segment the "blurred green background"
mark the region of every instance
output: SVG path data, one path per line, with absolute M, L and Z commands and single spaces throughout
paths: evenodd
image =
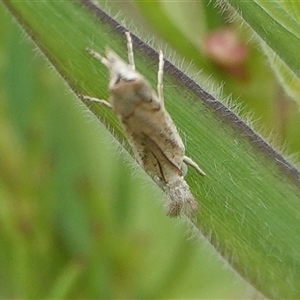
M 248 298 L 255 296 L 251 288 L 222 263 L 210 246 L 195 236 L 183 222 L 165 217 L 161 201 L 156 200 L 164 197 L 145 178 L 144 174 L 134 169 L 133 162 L 120 150 L 103 127 L 69 91 L 62 80 L 35 48 L 5 10 L 0 5 L 0 28 L 4 29 L 0 36 L 0 194 L 0 298 L 100 299 L 187 298 L 233 299 Z M 227 28 L 223 19 L 212 6 L 206 6 L 208 2 L 191 2 L 187 5 L 169 5 L 165 2 L 157 8 L 158 0 L 152 3 L 132 2 L 123 3 L 107 2 L 107 6 L 112 5 L 112 11 L 122 11 L 124 19 L 133 20 L 131 27 L 160 38 L 178 53 L 178 61 L 182 56 L 194 60 L 196 67 L 203 65 L 203 75 L 212 76 L 216 84 L 224 83 L 224 95 L 230 94 L 242 104 L 243 111 L 250 112 L 268 134 L 273 131 L 279 145 L 286 145 L 292 154 L 300 150 L 299 130 L 300 122 L 298 107 L 284 96 L 262 56 L 250 43 L 246 45 L 248 54 L 240 67 L 240 72 L 233 72 L 219 63 L 214 63 L 201 45 L 216 30 Z M 249 39 L 246 29 L 237 34 L 239 43 L 244 45 Z M 151 18 L 151 10 L 156 13 L 156 21 Z M 198 46 L 198 57 L 193 56 Z M 230 28 L 239 27 L 238 22 Z M 178 36 L 185 37 L 178 42 Z

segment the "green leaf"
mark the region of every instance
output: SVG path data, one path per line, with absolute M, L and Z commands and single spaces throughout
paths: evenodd
M 188 154 L 208 173 L 205 178 L 200 177 L 194 170 L 190 170 L 186 178 L 193 192 L 201 203 L 201 208 L 196 226 L 199 230 L 236 271 L 259 291 L 270 298 L 300 298 L 300 242 L 299 238 L 300 218 L 300 203 L 299 172 L 226 107 L 169 62 L 166 62 L 164 83 L 166 105 L 184 138 Z M 7 0 L 3 2 L 74 92 L 107 99 L 107 70 L 86 53 L 85 48 L 90 47 L 101 53 L 107 45 L 118 53 L 122 58 L 126 59 L 126 43 L 124 35 L 124 28 L 113 19 L 88 1 L 47 1 L 39 2 L 25 1 L 19 2 Z M 157 68 L 157 53 L 133 34 L 133 40 L 137 68 L 155 87 Z M 121 143 L 125 137 L 117 119 L 109 110 L 95 104 L 87 103 L 89 107 Z M 282 42 L 278 39 L 271 42 L 283 53 Z M 274 25 L 269 18 L 268 29 Z M 263 14 L 258 16 L 258 21 L 262 21 Z M 287 59 L 286 64 L 291 64 Z
M 300 68 L 299 52 L 300 42 L 300 23 L 299 19 L 300 1 L 234 1 L 228 0 L 227 2 L 235 9 L 246 23 L 254 30 L 258 37 L 264 51 L 275 73 L 286 92 L 290 96 L 299 104 Z
M 196 43 L 197 40 L 193 37 L 197 34 L 196 30 L 188 40 L 186 36 L 180 28 L 173 21 L 164 6 L 168 6 L 168 4 L 157 0 L 153 0 L 150 5 L 144 1 L 139 1 L 136 3 L 143 13 L 143 15 L 151 24 L 154 29 L 156 29 L 163 38 L 180 53 L 188 55 L 189 57 L 193 59 L 193 63 L 199 68 L 211 69 L 212 67 L 208 61 L 204 59 L 200 54 L 201 49 Z M 202 4 L 196 2 L 192 4 L 195 12 L 199 12 L 202 10 L 198 7 Z M 179 9 L 182 4 L 181 1 L 177 3 L 171 3 L 172 7 Z M 163 20 L 163 26 L 156 20 Z M 185 6 L 187 9 L 191 7 L 191 5 Z M 201 23 L 199 22 L 196 27 L 200 26 Z M 198 39 L 200 40 L 200 35 Z

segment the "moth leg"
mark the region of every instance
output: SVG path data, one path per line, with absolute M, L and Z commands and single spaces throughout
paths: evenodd
M 206 174 L 192 159 L 186 156 L 183 157 L 183 162 L 184 162 L 189 165 L 193 167 L 199 174 L 205 176 Z
M 87 100 L 89 101 L 98 103 L 107 107 L 111 109 L 114 107 L 106 100 L 100 99 L 97 98 L 84 95 L 81 95 L 81 97 L 83 100 Z
M 125 33 L 127 40 L 127 44 L 128 58 L 129 64 L 132 68 L 134 71 L 135 69 L 134 57 L 133 48 L 132 39 L 130 34 L 131 33 L 127 31 L 126 33 L 125 31 Z
M 157 78 L 158 80 L 157 89 L 158 97 L 162 104 L 164 102 L 163 87 L 163 74 L 164 62 L 163 57 L 163 53 L 160 49 L 159 54 L 159 65 Z

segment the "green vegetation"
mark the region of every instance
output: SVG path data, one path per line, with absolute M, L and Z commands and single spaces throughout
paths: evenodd
M 186 224 L 165 217 L 162 207 L 163 194 L 135 164 L 125 149 L 115 139 L 123 143 L 123 133 L 114 115 L 104 108 L 90 105 L 92 113 L 69 92 L 69 87 L 76 92 L 107 98 L 107 74 L 105 68 L 88 56 L 84 50 L 86 46 L 102 51 L 107 44 L 125 59 L 126 46 L 124 36 L 101 22 L 79 2 L 63 1 L 59 2 L 3 1 L 18 21 L 37 44 L 70 87 L 63 86 L 63 80 L 50 70 L 42 57 L 34 54 L 33 48 L 1 6 L 0 26 L 7 29 L 0 37 L 1 107 L 0 179 L 1 269 L 0 298 L 102 298 L 251 298 L 254 292 L 231 271 L 223 269 L 211 247 L 199 240 L 187 240 Z M 190 169 L 187 180 L 201 204 L 197 227 L 212 244 L 233 267 L 240 274 L 259 291 L 270 297 L 290 298 L 299 296 L 300 260 L 298 235 L 300 203 L 299 188 L 287 170 L 278 166 L 275 158 L 261 149 L 239 128 L 210 106 L 199 100 L 199 95 L 167 71 L 164 84 L 166 104 L 186 142 L 188 154 L 196 160 L 209 176 L 203 179 Z M 245 67 L 249 74 L 246 81 L 232 76 L 224 88 L 224 93 L 242 94 L 241 102 L 263 120 L 266 128 L 272 128 L 295 151 L 300 148 L 297 130 L 300 122 L 294 104 L 276 96 L 278 86 L 257 51 L 251 49 Z M 189 48 L 188 43 L 196 33 L 186 34 L 183 29 L 189 26 L 187 21 L 180 29 L 185 39 L 178 53 L 196 61 L 195 66 L 205 65 L 217 84 L 229 75 L 221 71 L 199 50 L 199 61 L 193 57 L 198 43 Z M 155 87 L 157 64 L 156 58 L 146 55 L 138 46 L 135 50 L 137 68 Z M 201 20 L 202 36 L 224 22 L 213 7 L 196 4 L 208 21 Z M 172 14 L 165 3 L 156 13 L 162 12 L 165 21 L 161 26 L 161 36 L 175 48 L 171 31 L 174 21 L 180 15 Z M 136 2 L 151 28 L 150 12 L 159 3 L 154 1 L 145 7 L 142 2 Z

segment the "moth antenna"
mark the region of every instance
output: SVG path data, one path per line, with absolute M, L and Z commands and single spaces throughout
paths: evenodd
M 159 54 L 159 62 L 158 75 L 158 80 L 157 89 L 158 97 L 162 103 L 164 102 L 163 87 L 163 72 L 164 64 L 163 53 L 160 49 Z
M 86 48 L 86 51 L 96 59 L 98 60 L 107 67 L 109 66 L 109 63 L 107 59 L 99 54 L 99 53 L 90 48 Z
M 126 31 L 128 32 L 125 32 L 127 40 L 127 45 L 128 57 L 129 65 L 133 68 L 131 69 L 135 70 L 134 55 L 133 51 L 133 47 L 132 40 L 130 32 Z

